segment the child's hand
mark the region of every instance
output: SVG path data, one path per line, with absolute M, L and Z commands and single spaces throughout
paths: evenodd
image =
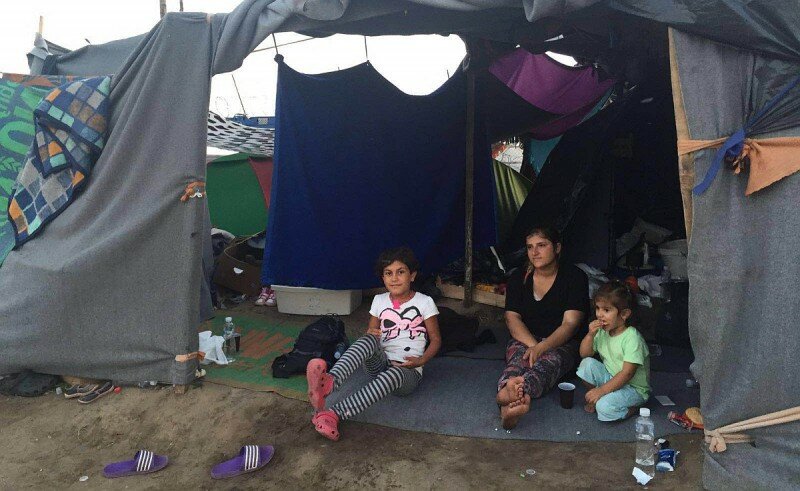
M 394 361 L 392 363 L 394 366 L 412 369 L 415 368 L 424 366 L 424 360 L 420 357 L 406 357 L 405 359 L 406 361 L 402 363 Z
M 602 329 L 604 325 L 600 320 L 596 319 L 589 324 L 589 334 L 594 335 L 598 332 L 597 331 Z
M 376 337 L 380 337 L 381 335 L 381 331 L 380 327 L 372 327 L 368 328 L 367 333 Z
M 599 388 L 595 388 L 590 390 L 586 393 L 585 398 L 586 402 L 590 404 L 596 404 L 599 399 L 604 395 Z

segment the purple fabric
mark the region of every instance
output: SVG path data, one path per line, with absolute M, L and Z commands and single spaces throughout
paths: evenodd
M 572 122 L 572 126 L 578 124 L 598 100 L 614 83 L 613 79 L 600 80 L 596 71 L 591 68 L 573 68 L 562 65 L 545 54 L 532 54 L 520 48 L 496 60 L 489 68 L 490 72 L 518 95 L 536 107 L 560 115 L 570 115 L 570 118 L 563 118 L 564 123 Z M 561 132 L 571 127 L 566 125 Z M 571 113 L 579 113 L 573 117 Z
M 548 140 L 561 135 L 570 129 L 581 123 L 597 104 L 597 99 L 576 111 L 541 125 L 534 127 L 529 130 L 535 140 Z

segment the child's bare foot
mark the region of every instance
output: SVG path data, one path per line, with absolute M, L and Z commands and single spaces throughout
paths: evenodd
M 586 403 L 584 407 L 585 411 L 588 413 L 594 413 L 596 412 L 595 408 L 595 404 L 590 403 Z
M 503 428 L 507 430 L 513 429 L 518 423 L 519 419 L 529 411 L 531 399 L 529 395 L 525 395 L 520 399 L 512 402 L 505 406 L 501 407 L 501 416 Z
M 511 404 L 514 401 L 520 400 L 523 396 L 524 388 L 524 378 L 520 376 L 509 378 L 504 387 L 498 392 L 496 400 L 499 405 L 504 406 Z

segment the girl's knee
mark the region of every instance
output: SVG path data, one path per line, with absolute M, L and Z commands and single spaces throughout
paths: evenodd
M 612 402 L 608 396 L 604 396 L 598 400 L 595 406 L 596 413 L 599 420 L 608 422 L 625 419 L 627 412 L 627 408 L 616 405 Z

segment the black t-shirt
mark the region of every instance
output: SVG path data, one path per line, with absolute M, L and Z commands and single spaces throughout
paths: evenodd
M 507 284 L 505 311 L 517 312 L 522 316 L 522 320 L 531 333 L 538 339 L 546 337 L 553 333 L 562 323 L 564 313 L 569 310 L 577 310 L 587 314 L 589 309 L 588 288 L 588 281 L 586 275 L 579 269 L 573 265 L 561 265 L 552 286 L 540 301 L 536 301 L 533 296 L 533 272 L 523 284 L 523 279 L 526 271 L 526 267 L 521 267 L 511 275 Z M 585 322 L 582 322 L 572 339 L 579 341 L 586 334 Z

